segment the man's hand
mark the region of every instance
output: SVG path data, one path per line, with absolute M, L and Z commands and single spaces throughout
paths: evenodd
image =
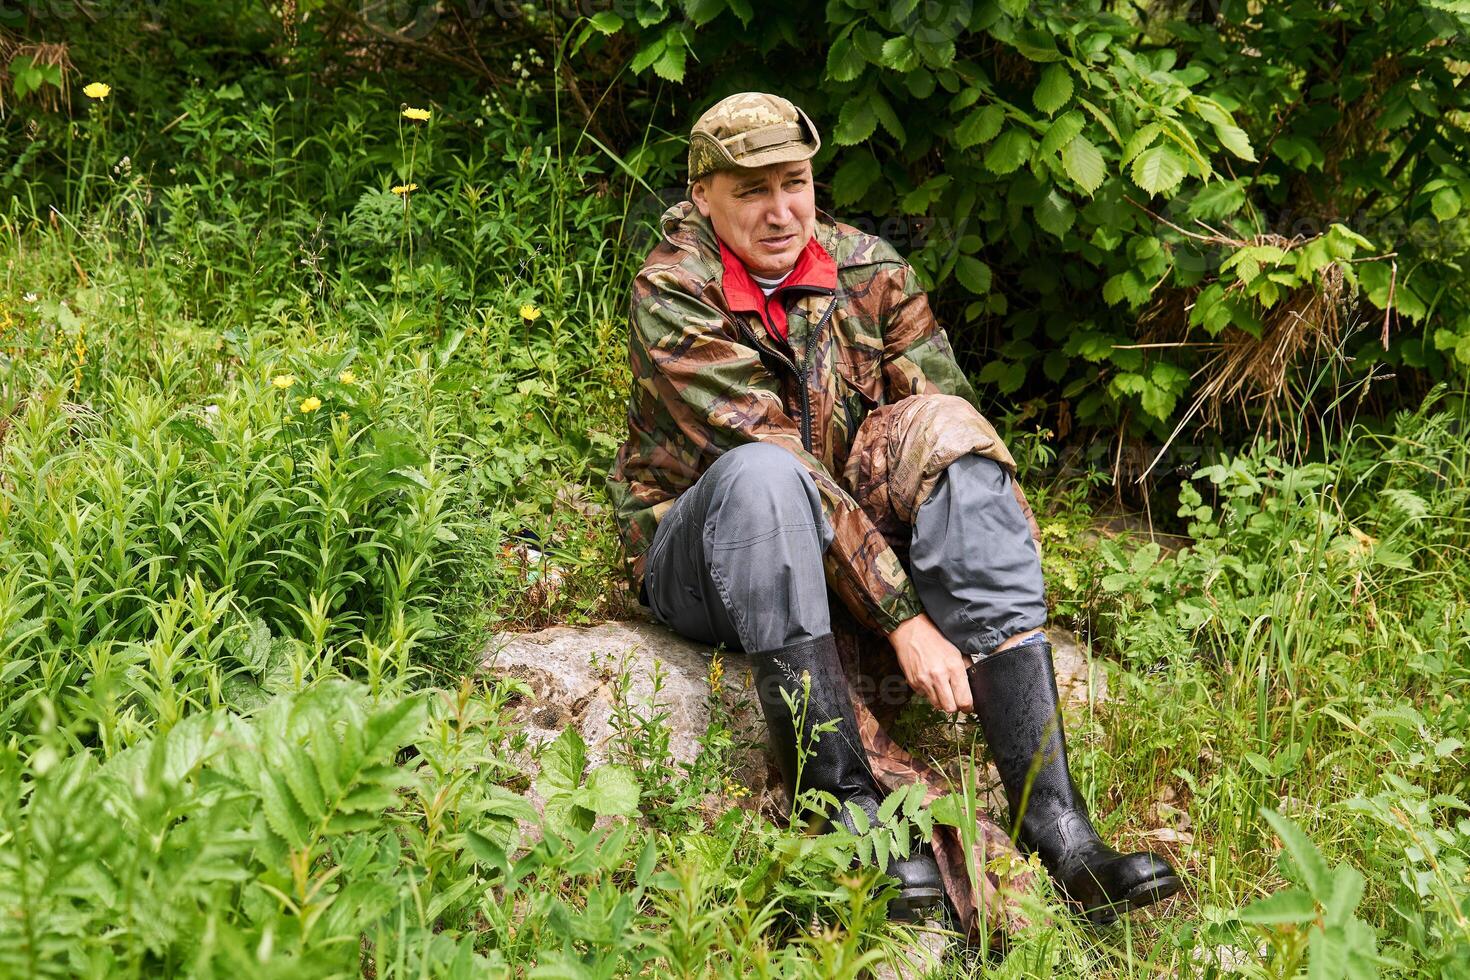
M 966 671 L 968 660 L 942 633 L 926 613 L 902 622 L 888 637 L 910 686 L 926 697 L 939 710 L 948 713 L 973 711 L 973 701 Z

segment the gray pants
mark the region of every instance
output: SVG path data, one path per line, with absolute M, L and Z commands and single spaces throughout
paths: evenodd
M 657 619 L 692 640 L 755 652 L 771 650 L 832 632 L 822 557 L 833 539 L 814 482 L 793 455 L 778 447 L 753 442 L 724 453 L 675 503 L 658 526 L 647 556 L 644 587 L 647 601 Z M 918 508 L 911 530 L 910 573 L 924 608 L 945 636 L 973 659 L 987 655 L 1006 639 L 1045 624 L 1046 611 L 1039 557 L 1026 520 L 1011 491 L 1008 471 L 993 460 L 974 454 L 959 457 L 942 474 L 931 496 Z

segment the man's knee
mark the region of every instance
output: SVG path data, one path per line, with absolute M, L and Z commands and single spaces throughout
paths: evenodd
M 793 454 L 778 446 L 761 442 L 743 444 L 725 452 L 712 463 L 707 472 L 718 479 L 737 480 L 759 479 L 769 474 L 792 473 L 806 475 L 805 469 Z
M 944 470 L 957 459 L 972 454 L 990 458 L 1010 468 L 1015 463 L 991 424 L 965 399 L 947 393 L 914 394 L 874 411 L 860 428 L 844 475 L 865 505 L 892 514 L 902 523 L 911 523 L 918 508 L 927 500 Z
M 703 476 L 709 496 L 703 532 L 707 570 L 747 650 L 769 649 L 830 632 L 822 557 L 832 538 L 813 477 L 791 453 L 779 447 L 757 443 L 744 445 L 722 455 Z
M 956 458 L 943 472 L 942 480 L 966 480 L 981 494 L 1004 498 L 1000 505 L 1020 511 L 1011 489 L 1012 478 L 1008 470 L 995 460 L 973 453 Z
M 715 499 L 723 505 L 735 505 L 741 509 L 789 522 L 793 515 L 820 513 L 820 498 L 811 475 L 794 455 L 782 448 L 762 443 L 750 443 L 726 452 L 712 464 L 705 476 L 714 484 Z
M 705 528 L 711 545 L 719 549 L 736 546 L 761 552 L 802 553 L 810 546 L 817 561 L 831 543 L 832 533 L 823 513 L 820 495 L 812 476 L 793 455 L 780 447 L 755 443 L 738 447 L 719 457 L 701 479 L 709 481 Z

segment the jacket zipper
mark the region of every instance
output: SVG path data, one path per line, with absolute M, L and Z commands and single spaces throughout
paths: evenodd
M 800 422 L 803 447 L 808 453 L 812 451 L 810 391 L 809 393 L 808 376 L 815 351 L 822 331 L 828 322 L 835 308 L 837 297 L 835 291 L 832 299 L 810 334 L 803 354 L 802 363 L 799 367 L 794 360 L 787 357 L 778 349 L 769 348 L 781 361 L 787 365 L 798 378 L 801 400 L 801 418 Z M 740 322 L 742 330 L 758 348 L 762 347 L 747 327 L 743 318 Z

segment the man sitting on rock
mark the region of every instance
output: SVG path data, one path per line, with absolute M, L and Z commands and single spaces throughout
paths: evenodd
M 1016 484 L 1014 460 L 984 417 L 912 270 L 889 244 L 816 210 L 811 162 L 821 143 L 809 117 L 785 98 L 747 92 L 724 99 L 704 113 L 692 128 L 688 157 L 689 198 L 661 216 L 662 236 L 635 279 L 631 304 L 629 433 L 611 474 L 610 491 L 641 596 L 658 620 L 693 640 L 747 652 L 773 747 L 789 791 L 822 790 L 875 816 L 882 793 L 868 764 L 832 632 L 828 588 L 862 623 L 888 637 L 908 683 L 942 712 L 975 712 L 1003 780 L 1021 846 L 1038 854 L 1062 891 L 1097 923 L 1176 892 L 1180 882 L 1167 862 L 1149 853 L 1119 854 L 1100 840 L 1069 774 L 1046 621 L 1042 574 L 1030 513 Z M 925 849 L 888 865 L 901 889 L 889 916 L 908 919 L 942 899 L 938 867 Z M 804 673 L 810 677 L 809 708 L 799 727 L 781 692 L 802 705 Z M 825 817 L 853 827 L 845 805 Z M 809 729 L 833 719 L 836 729 L 813 738 Z M 807 752 L 797 786 L 798 746 Z

